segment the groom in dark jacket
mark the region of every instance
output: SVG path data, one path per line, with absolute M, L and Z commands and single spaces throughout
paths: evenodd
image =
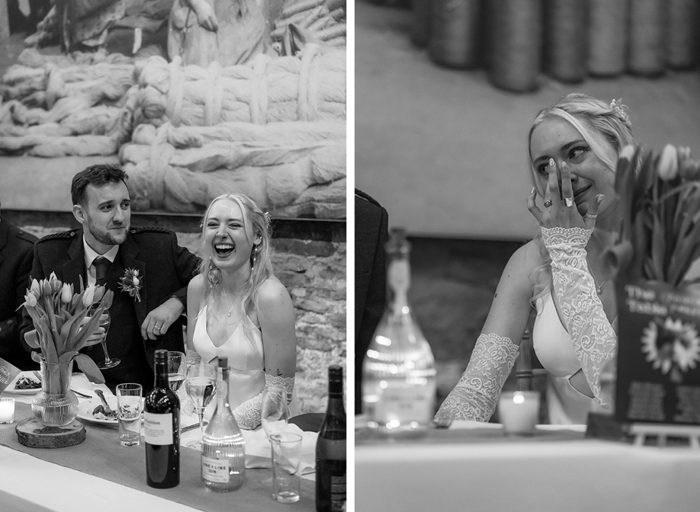
M 186 249 L 179 246 L 174 232 L 159 227 L 135 228 L 130 227 L 130 197 L 126 182 L 127 174 L 116 166 L 96 165 L 79 172 L 73 179 L 71 190 L 74 216 L 83 228 L 46 236 L 36 243 L 31 278 L 44 279 L 54 272 L 59 280 L 73 284 L 76 291 L 80 291 L 79 276 L 85 284 L 104 284 L 115 293 L 110 311 L 111 321 L 107 336 L 109 358 L 122 360 L 115 368 L 102 370 L 107 384 L 112 390 L 118 383 L 129 382 L 141 383 L 146 391 L 153 387 L 153 359 L 155 350 L 162 349 L 184 351 L 182 324 L 179 320 L 185 310 L 187 285 L 197 269 L 200 260 Z M 83 350 L 99 364 L 104 360 L 104 351 L 99 343 Z M 25 310 L 23 326 L 24 337 L 35 335 L 30 318 Z M 123 278 L 137 270 L 138 285 L 132 285 L 123 290 Z

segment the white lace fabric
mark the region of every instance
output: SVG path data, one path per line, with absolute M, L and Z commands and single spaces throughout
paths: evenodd
M 501 390 L 514 365 L 519 352 L 519 346 L 515 344 L 507 337 L 503 337 L 494 333 L 482 334 L 478 338 L 466 369 L 459 381 L 441 405 L 434 419 L 437 424 L 447 424 L 451 420 L 472 420 L 487 422 L 494 413 Z
M 553 295 L 566 328 L 573 342 L 573 347 L 590 388 L 599 404 L 606 405 L 601 392 L 601 376 L 607 363 L 615 358 L 617 351 L 617 336 L 607 318 L 597 293 L 595 281 L 588 269 L 586 246 L 592 233 L 593 229 L 553 227 L 555 228 L 541 228 L 543 241 L 551 257 Z
M 234 416 L 240 428 L 249 430 L 253 430 L 261 424 L 262 400 L 262 392 L 257 395 L 245 401 L 233 410 Z M 265 378 L 266 386 L 284 388 L 286 392 L 287 405 L 291 402 L 294 388 L 294 377 L 284 377 L 265 374 Z

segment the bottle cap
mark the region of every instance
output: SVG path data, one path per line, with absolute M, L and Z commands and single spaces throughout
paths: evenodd
M 385 245 L 385 249 L 387 253 L 395 253 L 406 254 L 410 252 L 410 244 L 407 240 L 406 230 L 402 227 L 395 227 L 390 229 L 390 236 Z
M 227 368 L 228 366 L 228 358 L 224 356 L 225 357 L 218 357 L 218 367 L 223 368 Z
M 156 363 L 166 363 L 168 359 L 168 351 L 164 349 L 159 349 L 155 351 L 154 355 L 154 359 Z

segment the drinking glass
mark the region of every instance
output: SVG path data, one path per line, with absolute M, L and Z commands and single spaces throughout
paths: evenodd
M 266 385 L 263 390 L 261 413 L 261 422 L 266 435 L 271 445 L 271 457 L 274 461 L 274 448 L 272 444 L 272 436 L 276 434 L 280 434 L 286 431 L 290 414 L 286 398 L 286 389 L 280 386 Z M 268 485 L 272 484 L 273 478 L 262 480 L 263 485 Z
M 140 444 L 141 417 L 142 407 L 142 385 L 134 383 L 125 383 L 116 385 L 117 407 L 120 443 L 124 446 L 135 446 Z
M 186 357 L 184 353 L 177 351 L 168 351 L 168 375 L 169 387 L 173 392 L 177 393 L 185 379 L 186 371 Z
M 299 501 L 300 497 L 300 476 L 299 465 L 303 439 L 301 435 L 283 432 L 270 435 L 270 440 L 272 447 L 273 497 L 276 501 L 283 503 L 291 503 Z
M 216 370 L 211 366 L 202 360 L 200 363 L 190 366 L 187 370 L 185 380 L 185 388 L 187 393 L 193 401 L 195 409 L 199 417 L 200 432 L 203 434 L 203 418 L 205 409 L 215 394 L 217 377 Z
M 105 357 L 103 362 L 97 365 L 99 369 L 108 369 L 113 368 L 120 364 L 121 360 L 117 358 L 113 359 L 110 358 L 108 353 L 106 339 L 111 322 L 111 316 L 108 310 L 104 310 L 99 321 L 99 327 L 103 328 L 104 332 L 100 341 Z

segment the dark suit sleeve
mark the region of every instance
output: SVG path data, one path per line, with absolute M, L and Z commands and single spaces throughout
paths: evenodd
M 28 286 L 29 280 L 30 279 L 38 281 L 45 278 L 44 271 L 41 265 L 39 254 L 39 244 L 35 243 L 34 248 L 27 257 L 29 261 L 26 268 L 31 268 L 29 274 L 24 281 L 26 285 L 25 289 L 22 293 L 22 298 Z M 25 308 L 22 308 L 22 320 L 20 330 L 20 341 L 23 347 L 26 351 L 31 352 L 32 348 L 27 345 L 24 337 L 25 333 L 33 329 L 34 329 L 33 323 Z
M 358 414 L 361 410 L 362 386 L 362 364 L 368 347 L 386 306 L 386 264 L 385 245 L 388 239 L 388 214 L 381 205 L 359 191 L 356 198 L 355 225 L 355 271 L 356 275 L 355 314 L 356 335 L 355 340 L 355 410 Z
M 171 240 L 171 248 L 174 264 L 181 288 L 170 296 L 177 298 L 183 304 L 185 313 L 187 306 L 187 287 L 189 282 L 195 275 L 199 266 L 201 259 L 191 253 L 188 249 L 181 247 L 178 243 L 176 234 L 173 232 Z

